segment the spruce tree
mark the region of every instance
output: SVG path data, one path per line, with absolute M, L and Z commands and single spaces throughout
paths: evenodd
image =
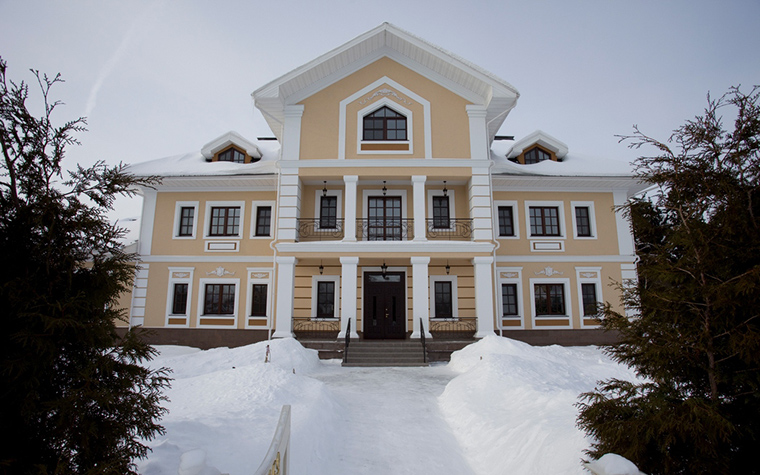
M 634 126 L 634 135 L 625 138 L 632 147 L 654 147 L 656 154 L 636 160 L 638 176 L 655 187 L 648 195 L 623 206 L 632 223 L 638 257 L 638 281 L 624 284 L 625 303 L 635 311 L 632 319 L 604 308 L 602 328 L 619 331 L 619 342 L 605 349 L 615 360 L 633 367 L 642 379 L 636 382 L 613 380 L 601 381 L 595 391 L 581 395 L 579 425 L 597 440 L 588 454 L 596 458 L 611 451 L 634 461 L 642 471 L 652 474 L 705 474 L 760 473 L 755 453 L 760 445 L 760 120 L 759 87 L 746 94 L 736 87 L 716 100 L 709 97 L 705 113 L 677 128 L 667 144 L 646 136 Z M 734 127 L 724 130 L 722 114 L 727 114 Z
M 51 88 L 62 81 L 59 74 L 52 79 L 33 70 L 41 92 L 42 115 L 36 118 L 28 109 L 29 89 L 25 82 L 15 83 L 6 77 L 6 64 L 0 57 L 0 144 L 3 150 L 0 165 L 0 335 L 0 426 L 4 435 L 0 447 L 0 474 L 118 474 L 135 473 L 134 459 L 146 456 L 147 448 L 144 442 L 163 432 L 158 420 L 165 411 L 160 405 L 164 388 L 168 385 L 167 370 L 151 370 L 141 365 L 156 353 L 132 329 L 119 338 L 115 322 L 125 319 L 124 311 L 116 306 L 119 296 L 130 289 L 135 269 L 135 256 L 126 253 L 119 241 L 124 232 L 108 222 L 106 215 L 117 195 L 133 195 L 136 184 L 150 185 L 154 179 L 138 179 L 124 172 L 123 166 L 110 167 L 101 162 L 65 174 L 61 164 L 67 147 L 78 144 L 74 134 L 84 131 L 85 120 L 81 118 L 55 126 L 52 118 L 60 103 L 49 98 Z

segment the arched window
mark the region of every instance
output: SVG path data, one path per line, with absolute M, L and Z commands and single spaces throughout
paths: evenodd
M 383 107 L 365 116 L 363 120 L 363 140 L 372 141 L 382 141 L 407 140 L 407 122 L 406 117 L 398 113 L 386 106 Z
M 524 153 L 524 164 L 534 164 L 543 161 L 547 160 L 551 160 L 551 155 L 542 149 L 538 147 L 534 147 Z
M 238 163 L 245 163 L 245 154 L 233 147 L 226 150 L 222 152 L 218 155 L 218 161 L 222 161 Z

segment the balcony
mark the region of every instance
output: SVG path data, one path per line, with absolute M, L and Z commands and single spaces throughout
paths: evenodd
M 358 218 L 356 222 L 356 239 L 363 241 L 402 241 L 414 239 L 414 220 L 410 218 Z M 298 218 L 297 223 L 298 229 L 297 238 L 298 242 L 321 241 L 333 241 L 342 240 L 345 234 L 344 219 L 340 218 Z M 430 218 L 425 220 L 426 226 L 426 238 L 433 240 L 470 240 L 472 236 L 472 219 L 468 218 L 446 219 Z

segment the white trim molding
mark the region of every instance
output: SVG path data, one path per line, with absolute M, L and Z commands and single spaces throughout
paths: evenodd
M 598 236 L 595 217 L 594 201 L 571 201 L 571 218 L 573 226 L 573 238 L 579 240 L 596 240 Z M 588 208 L 589 218 L 589 223 L 591 236 L 579 236 L 577 227 L 576 208 L 579 207 L 584 207 Z
M 272 303 L 273 289 L 272 282 L 273 268 L 261 267 L 247 267 L 247 279 L 246 300 L 244 312 L 246 321 L 244 327 L 247 329 L 271 330 L 272 324 Z M 263 284 L 267 285 L 267 291 L 266 314 L 264 317 L 251 315 L 252 303 L 252 286 L 255 284 Z M 251 321 L 260 321 L 265 320 L 265 325 L 250 325 Z
M 194 267 L 168 267 L 169 277 L 166 304 L 165 326 L 169 328 L 176 327 L 190 327 L 191 306 L 193 287 L 193 283 Z M 176 314 L 172 313 L 174 296 L 174 288 L 175 284 L 188 284 L 186 299 L 186 310 L 184 314 Z M 170 319 L 178 319 L 183 318 L 186 322 L 182 324 L 174 324 L 170 323 Z
M 197 310 L 196 327 L 200 328 L 231 329 L 238 329 L 238 315 L 240 296 L 240 278 L 199 278 L 199 289 L 197 303 Z M 203 313 L 205 309 L 205 301 L 206 285 L 211 285 L 214 284 L 235 284 L 234 299 L 234 308 L 232 314 L 211 314 L 207 315 Z M 221 320 L 234 319 L 233 325 L 201 325 L 201 319 L 208 320 Z
M 199 201 L 176 201 L 175 206 L 174 221 L 172 233 L 172 239 L 183 240 L 187 240 L 196 239 L 197 235 L 199 208 Z M 194 211 L 191 236 L 181 236 L 179 235 L 181 223 L 181 212 L 182 208 L 193 208 Z
M 598 325 L 586 324 L 585 322 L 586 318 L 584 310 L 582 288 L 582 284 L 593 284 L 595 287 L 595 292 L 597 303 L 603 302 L 603 298 L 601 281 L 602 267 L 575 267 L 576 274 L 577 288 L 578 304 L 580 320 L 580 328 L 598 328 Z
M 570 278 L 529 278 L 530 290 L 531 325 L 533 329 L 568 329 L 572 328 L 573 309 L 572 300 L 572 294 L 570 291 Z M 565 301 L 565 315 L 537 315 L 535 305 L 535 286 L 538 284 L 559 284 L 563 285 L 563 293 Z M 547 320 L 566 320 L 568 325 L 536 326 L 536 322 L 542 319 Z
M 520 330 L 525 328 L 525 314 L 523 296 L 522 267 L 496 267 L 497 282 L 496 291 L 498 321 L 500 330 Z M 503 303 L 502 284 L 516 284 L 516 297 L 517 315 L 511 316 L 505 316 L 503 313 Z M 516 321 L 520 325 L 512 326 L 513 325 L 504 326 L 504 321 Z

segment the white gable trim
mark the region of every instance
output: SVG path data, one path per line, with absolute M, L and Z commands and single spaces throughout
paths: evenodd
M 510 151 L 507 155 L 507 158 L 514 158 L 520 155 L 525 150 L 536 144 L 540 145 L 554 153 L 559 160 L 568 154 L 568 148 L 566 144 L 540 130 L 538 130 L 520 140 L 515 143 Z
M 339 146 L 338 159 L 345 159 L 346 135 L 347 105 L 380 86 L 386 84 L 394 88 L 409 97 L 415 100 L 423 106 L 424 140 L 424 158 L 432 158 L 432 130 L 431 123 L 430 102 L 420 96 L 412 91 L 386 76 L 384 76 L 339 102 Z M 409 140 L 413 142 L 413 137 Z

